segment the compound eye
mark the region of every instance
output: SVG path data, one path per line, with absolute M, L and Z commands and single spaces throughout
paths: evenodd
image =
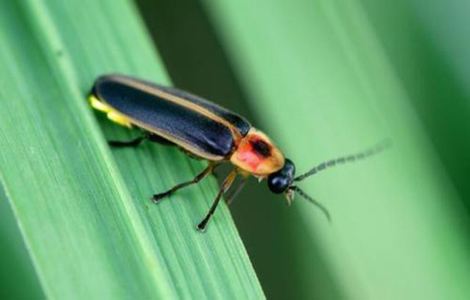
M 279 194 L 279 193 L 283 193 L 288 187 L 290 182 L 289 178 L 281 174 L 277 173 L 278 174 L 273 174 L 269 176 L 268 177 L 268 181 L 267 179 L 269 189 L 274 193 Z

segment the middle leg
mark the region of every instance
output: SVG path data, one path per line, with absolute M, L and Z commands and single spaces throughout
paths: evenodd
M 200 181 L 208 175 L 212 173 L 214 169 L 217 165 L 213 163 L 209 163 L 209 164 L 202 172 L 195 176 L 192 180 L 178 184 L 172 188 L 165 192 L 153 195 L 152 200 L 154 203 L 158 203 L 160 201 L 164 198 L 171 195 L 173 193 L 180 189 L 190 185 L 198 183 Z

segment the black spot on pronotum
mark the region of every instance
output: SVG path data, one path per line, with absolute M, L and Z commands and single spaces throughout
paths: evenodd
M 271 146 L 262 140 L 254 140 L 250 141 L 250 143 L 253 148 L 254 151 L 264 157 L 269 157 L 271 154 Z

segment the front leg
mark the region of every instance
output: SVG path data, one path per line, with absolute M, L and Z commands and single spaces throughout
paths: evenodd
M 225 179 L 208 212 L 202 221 L 197 225 L 197 229 L 202 232 L 205 231 L 207 225 L 209 221 L 213 215 L 223 194 L 229 190 L 236 178 L 237 174 L 237 169 L 233 169 L 228 175 Z

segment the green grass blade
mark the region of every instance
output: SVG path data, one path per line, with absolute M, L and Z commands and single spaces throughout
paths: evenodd
M 263 298 L 263 293 L 225 205 L 220 207 L 206 234 L 197 233 L 194 226 L 205 213 L 216 190 L 216 182 L 212 178 L 200 186 L 189 189 L 156 206 L 149 204 L 149 196 L 193 175 L 203 164 L 189 160 L 175 149 L 149 145 L 136 149 L 110 152 L 85 97 L 95 77 L 102 73 L 117 72 L 137 75 L 163 83 L 169 80 L 132 6 L 126 1 L 91 1 L 5 1 L 0 4 L 0 62 L 1 103 L 0 120 L 0 160 L 1 180 L 44 293 L 49 298 L 76 298 L 80 299 L 127 298 L 141 299 L 160 298 Z M 110 123 L 101 116 L 102 129 L 109 138 L 126 138 L 136 133 Z
M 315 262 L 305 246 L 311 240 L 320 241 L 335 284 L 346 299 L 465 299 L 470 293 L 467 283 L 470 274 L 469 257 L 469 218 L 460 198 L 437 157 L 407 97 L 361 8 L 356 1 L 257 1 L 255 10 L 252 1 L 205 1 L 205 3 L 236 70 L 260 115 L 289 157 L 296 161 L 300 173 L 314 164 L 340 155 L 356 152 L 385 138 L 392 138 L 394 145 L 391 150 L 370 160 L 329 171 L 305 181 L 300 186 L 328 207 L 334 219 L 330 226 L 321 213 L 299 198 L 292 209 L 301 217 L 304 228 L 292 234 L 304 246 L 298 253 L 294 242 L 291 251 L 302 258 L 303 264 L 299 269 L 304 278 L 302 290 L 305 298 L 327 298 L 321 288 L 309 279 L 315 276 Z
M 0 266 L 0 299 L 36 299 L 45 298 L 32 264 L 31 260 L 25 247 L 8 199 L 2 185 L 0 185 L 0 241 L 1 245 Z

